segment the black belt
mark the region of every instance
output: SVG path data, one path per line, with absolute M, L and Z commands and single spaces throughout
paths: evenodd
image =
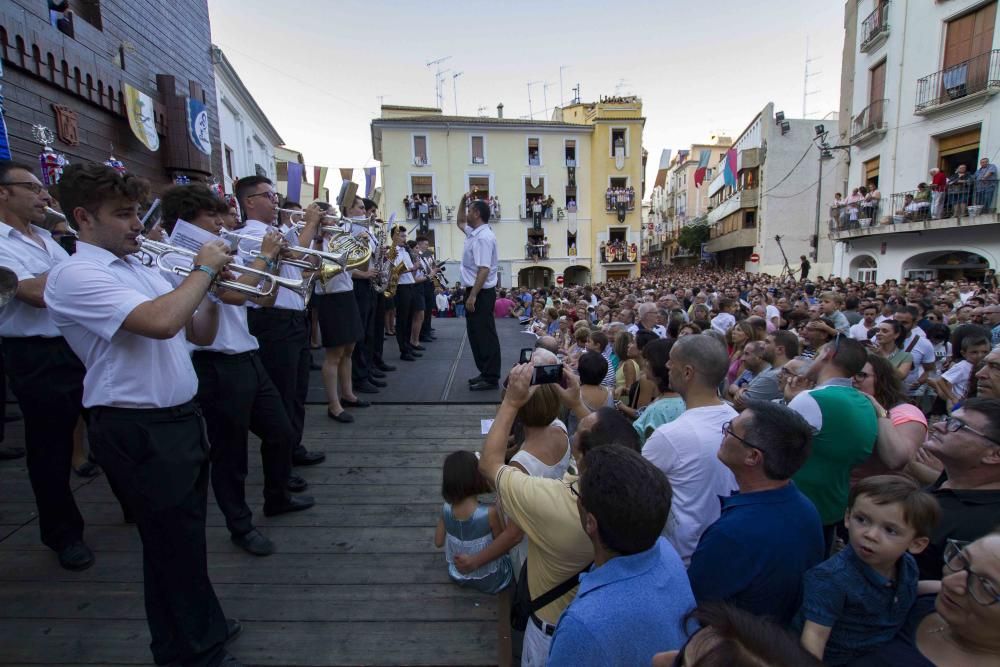
M 533 612 L 530 616 L 532 621 L 538 629 L 548 636 L 553 636 L 556 629 L 556 626 L 547 623 L 538 618 Z
M 210 350 L 195 350 L 192 356 L 194 360 L 201 359 L 208 361 L 228 362 L 230 363 L 241 362 L 252 358 L 259 352 L 256 350 L 252 350 L 240 353 L 233 354 Z
M 92 416 L 97 417 L 101 415 L 115 416 L 170 417 L 182 417 L 200 414 L 199 405 L 192 400 L 179 405 L 160 408 L 127 408 L 111 406 L 93 406 L 90 410 Z
M 293 319 L 297 316 L 305 317 L 305 311 L 273 307 L 268 307 L 262 308 L 251 309 L 250 315 L 256 313 L 260 316 L 265 316 L 272 317 L 276 319 Z
M 46 345 L 63 344 L 66 340 L 61 336 L 52 337 L 34 336 L 26 336 L 22 337 L 12 336 L 3 338 L 3 344 L 22 345 Z

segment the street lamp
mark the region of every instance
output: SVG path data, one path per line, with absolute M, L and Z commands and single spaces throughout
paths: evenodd
M 823 161 L 833 158 L 832 150 L 844 150 L 847 154 L 848 165 L 850 162 L 850 144 L 830 146 L 826 141 L 828 133 L 822 124 L 815 126 L 816 136 L 813 141 L 819 140 L 817 146 L 819 153 L 819 169 L 817 187 L 815 224 L 814 234 L 812 239 L 813 243 L 812 257 L 814 262 L 818 262 L 818 252 L 822 202 L 822 191 Z

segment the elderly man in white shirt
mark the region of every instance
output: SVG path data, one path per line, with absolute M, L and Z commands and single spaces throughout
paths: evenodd
M 456 222 L 466 235 L 460 270 L 461 281 L 467 292 L 465 307 L 467 331 L 475 362 L 480 374 L 468 381 L 472 391 L 494 390 L 499 389 L 501 354 L 493 313 L 496 297 L 498 259 L 497 240 L 488 224 L 490 216 L 489 206 L 483 201 L 476 199 L 469 201 L 469 194 L 464 194 L 458 206 Z
M 60 564 L 68 570 L 83 570 L 94 563 L 94 555 L 83 541 L 84 521 L 77 507 L 70 486 L 74 431 L 80 416 L 85 368 L 71 349 L 54 323 L 43 296 L 48 272 L 70 255 L 39 225 L 45 218 L 46 192 L 28 165 L 0 161 L 0 265 L 15 273 L 18 280 L 15 296 L 0 310 L 0 333 L 2 337 L 5 370 L 25 422 L 26 463 L 36 503 L 41 542 L 58 554 Z
M 223 645 L 239 629 L 238 623 L 226 621 L 208 576 L 205 528 L 209 463 L 204 421 L 194 399 L 198 384 L 186 340 L 205 346 L 215 340 L 219 310 L 204 298 L 231 258 L 223 241 L 205 244 L 196 254 L 191 271 L 176 290 L 158 271 L 145 266 L 132 254 L 139 250 L 138 202 L 149 191 L 147 182 L 102 165 L 73 164 L 66 168 L 60 183 L 60 201 L 80 237 L 76 255 L 56 265 L 49 273 L 44 296 L 55 323 L 86 367 L 82 404 L 88 409 L 92 450 L 121 502 L 136 521 L 143 547 L 145 601 L 154 661 L 158 664 L 215 665 L 233 661 Z

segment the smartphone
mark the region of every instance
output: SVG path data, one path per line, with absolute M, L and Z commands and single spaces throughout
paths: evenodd
M 535 348 L 522 348 L 520 351 L 519 362 L 517 362 L 521 364 L 526 363 L 530 363 L 534 349 Z
M 561 383 L 563 378 L 563 366 L 558 364 L 535 366 L 532 378 L 531 384 L 536 385 L 555 383 Z

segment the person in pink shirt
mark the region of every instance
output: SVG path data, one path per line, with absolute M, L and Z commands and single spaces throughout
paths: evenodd
M 494 307 L 494 318 L 506 318 L 511 316 L 512 311 L 516 308 L 516 304 L 508 296 L 506 290 L 501 290 L 498 298 L 496 299 Z

